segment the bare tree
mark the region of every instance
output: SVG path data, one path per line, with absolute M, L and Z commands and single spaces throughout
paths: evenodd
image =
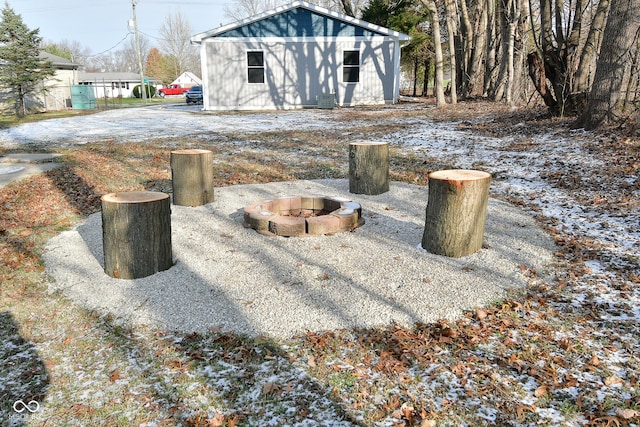
M 89 47 L 83 46 L 77 41 L 72 41 L 64 39 L 59 42 L 44 41 L 43 45 L 45 50 L 50 53 L 66 58 L 77 64 L 83 65 L 87 63 L 87 58 L 92 55 Z
M 605 25 L 609 7 L 609 0 L 600 0 L 597 7 L 595 15 L 592 21 L 589 33 L 580 57 L 579 66 L 574 79 L 575 92 L 584 92 L 588 90 L 593 77 L 597 55 L 600 50 L 602 39 L 602 35 Z
M 457 104 L 457 76 L 456 57 L 455 40 L 458 34 L 456 21 L 457 21 L 458 13 L 455 0 L 445 0 L 446 22 L 448 37 L 447 36 L 449 50 L 450 66 L 451 104 Z
M 96 55 L 88 56 L 85 62 L 85 70 L 91 72 L 137 72 L 139 68 L 135 40 L 130 34 L 125 43 L 123 48 L 117 51 L 112 51 Z M 151 49 L 151 45 L 148 39 L 141 34 L 139 38 L 142 57 L 146 58 Z
M 234 0 L 234 2 L 225 6 L 224 9 L 224 15 L 225 17 L 235 21 L 239 21 L 275 8 L 286 3 L 286 0 Z
M 166 55 L 170 56 L 174 65 L 174 79 L 187 70 L 193 72 L 200 70 L 198 49 L 190 44 L 190 40 L 192 32 L 191 26 L 178 10 L 176 13 L 168 15 L 160 28 L 160 35 L 161 37 L 160 46 Z
M 235 21 L 239 21 L 270 10 L 286 4 L 290 2 L 289 0 L 234 0 L 233 3 L 229 4 L 224 7 L 224 16 L 229 19 Z M 360 16 L 362 12 L 368 4 L 368 0 L 317 0 L 313 2 L 319 6 L 350 16 L 355 17 Z
M 611 7 L 603 36 L 601 51 L 598 61 L 592 89 L 588 98 L 587 108 L 578 123 L 588 129 L 592 129 L 605 123 L 619 119 L 621 102 L 623 95 L 623 85 L 626 80 L 625 75 L 629 70 L 632 63 L 631 50 L 637 39 L 640 28 L 640 0 L 611 0 Z
M 436 99 L 436 106 L 441 106 L 446 105 L 446 101 L 444 93 L 444 75 L 443 71 L 444 65 L 444 61 L 441 44 L 441 35 L 438 8 L 434 0 L 421 0 L 431 15 L 432 32 L 435 51 L 435 82 L 434 80 Z

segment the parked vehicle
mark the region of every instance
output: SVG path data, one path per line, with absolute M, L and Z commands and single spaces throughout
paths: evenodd
M 168 86 L 169 87 L 159 89 L 158 93 L 160 97 L 164 97 L 168 95 L 185 95 L 188 91 L 190 89 L 177 84 L 172 84 Z
M 202 103 L 203 101 L 203 93 L 202 86 L 194 86 L 189 89 L 185 96 L 187 105 L 188 104 L 193 103 Z

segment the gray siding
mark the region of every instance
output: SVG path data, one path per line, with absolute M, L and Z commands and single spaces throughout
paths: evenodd
M 337 105 L 381 104 L 394 102 L 394 51 L 398 43 L 386 37 L 360 38 L 341 37 L 337 39 L 325 38 L 287 38 L 245 39 L 223 38 L 203 39 L 201 47 L 205 92 L 204 108 L 211 110 L 242 109 L 289 109 L 317 105 L 317 97 L 323 93 L 335 92 Z M 342 83 L 342 56 L 344 50 L 360 50 L 360 81 L 356 83 Z M 265 83 L 248 83 L 246 51 L 264 51 Z

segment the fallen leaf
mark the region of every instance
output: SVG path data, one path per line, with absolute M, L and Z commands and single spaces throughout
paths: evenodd
M 518 405 L 516 409 L 518 419 L 520 419 L 523 417 L 524 413 L 525 410 L 533 413 L 534 411 L 535 413 L 535 408 L 534 406 L 524 405 Z
M 317 366 L 316 365 L 315 358 L 314 356 L 311 356 L 307 361 L 308 366 L 313 367 Z
M 275 394 L 277 394 L 280 389 L 279 385 L 276 383 L 272 382 L 268 382 L 263 385 L 262 390 L 262 395 Z
M 638 417 L 640 417 L 640 411 L 624 408 L 617 408 L 616 411 L 616 415 L 621 418 L 626 419 L 630 419 Z
M 479 309 L 477 310 L 476 311 L 476 317 L 478 320 L 482 320 L 487 317 L 488 313 L 484 310 Z
M 420 427 L 436 427 L 436 421 L 432 419 L 423 419 L 421 422 Z
M 288 384 L 284 386 L 283 389 L 284 392 L 292 392 L 294 389 L 293 385 L 289 384 Z
M 209 427 L 219 427 L 224 426 L 225 422 L 223 414 L 219 413 L 216 413 L 212 419 L 211 417 L 208 421 Z
M 543 386 L 540 386 L 535 390 L 534 394 L 536 397 L 541 398 L 547 395 L 548 393 L 548 387 L 545 385 L 541 385 Z
M 93 408 L 89 406 L 82 404 L 73 404 L 70 409 L 77 417 L 80 417 L 85 416 L 94 412 Z
M 618 384 L 624 385 L 624 381 L 620 378 L 614 376 L 610 376 L 605 378 L 604 381 L 605 386 L 612 386 Z
M 616 416 L 606 416 L 604 417 L 600 417 L 593 420 L 594 422 L 601 421 L 606 421 L 606 427 L 608 427 L 614 424 L 618 427 L 620 426 L 620 422 Z
M 458 332 L 450 328 L 444 328 L 442 331 L 442 335 L 449 338 L 455 338 L 459 336 Z

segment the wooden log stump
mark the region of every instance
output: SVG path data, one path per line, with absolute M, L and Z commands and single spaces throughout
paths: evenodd
M 122 279 L 135 279 L 145 277 L 168 269 L 173 265 L 171 239 L 170 199 L 168 194 L 157 192 L 142 191 L 132 192 L 111 193 L 101 197 L 102 208 L 103 242 L 105 269 L 105 273 L 112 277 Z
M 491 175 L 485 172 L 472 170 L 443 170 L 429 174 L 429 190 L 424 233 L 421 246 L 429 252 L 450 257 L 462 257 L 476 252 L 481 249 L 483 241 L 489 190 Z
M 172 174 L 173 200 L 174 205 L 193 206 L 200 206 L 214 201 L 213 172 L 212 162 L 213 160 L 213 154 L 210 150 L 194 149 L 186 149 L 180 150 L 172 151 L 170 161 Z
M 389 191 L 389 150 L 388 143 L 384 142 L 375 142 L 363 141 L 350 143 L 349 148 L 349 191 L 356 194 L 375 195 L 381 194 Z

